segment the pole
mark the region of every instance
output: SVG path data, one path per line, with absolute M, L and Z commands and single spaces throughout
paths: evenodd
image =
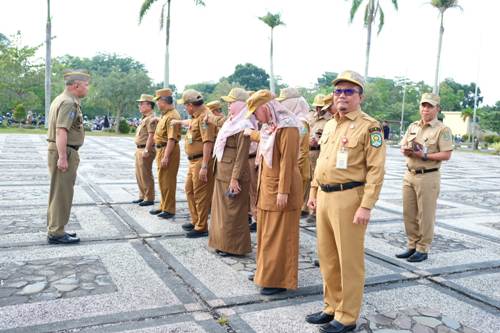
M 403 137 L 404 133 L 403 126 L 404 128 L 404 117 L 405 107 L 406 89 L 406 81 L 404 81 L 403 89 L 403 93 L 402 106 L 401 112 L 400 131 L 400 139 Z
M 46 35 L 46 48 L 45 71 L 45 100 L 44 125 L 46 129 L 48 126 L 48 116 L 50 111 L 51 97 L 51 27 L 50 4 L 50 0 L 47 0 L 47 12 Z
M 478 85 L 480 68 L 481 56 L 482 36 L 482 32 L 479 37 L 478 59 L 477 67 L 476 80 L 475 86 L 474 103 L 473 115 L 472 128 L 471 134 L 472 138 L 472 144 L 473 150 L 476 150 L 475 139 L 476 141 L 476 123 L 477 119 L 476 117 L 477 113 L 478 95 Z

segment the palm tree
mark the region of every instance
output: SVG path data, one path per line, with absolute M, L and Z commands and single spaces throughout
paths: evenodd
M 381 32 L 385 22 L 385 17 L 384 12 L 381 7 L 378 0 L 369 0 L 365 8 L 364 19 L 364 25 L 367 29 L 367 42 L 366 49 L 365 70 L 364 74 L 365 80 L 368 78 L 369 58 L 370 57 L 371 41 L 372 28 L 378 16 L 378 28 L 377 35 Z M 350 22 L 352 23 L 355 15 L 364 0 L 352 0 L 352 4 L 350 12 Z M 392 3 L 395 9 L 398 10 L 398 0 L 391 0 Z
M 442 40 L 444 32 L 444 26 L 443 22 L 444 18 L 444 14 L 448 9 L 453 8 L 458 8 L 463 9 L 458 4 L 458 0 L 431 0 L 431 5 L 439 10 L 440 16 L 440 25 L 438 45 L 438 50 L 436 63 L 435 76 L 434 84 L 433 93 L 439 94 L 439 84 L 438 86 L 440 61 L 442 45 Z
M 47 0 L 47 11 L 46 34 L 46 48 L 45 71 L 45 116 L 44 123 L 46 128 L 49 126 L 47 121 L 50 109 L 51 99 L 51 38 L 52 40 L 51 31 L 51 27 L 50 4 L 50 0 Z
M 275 83 L 273 67 L 273 34 L 274 28 L 281 25 L 285 25 L 285 24 L 281 19 L 281 13 L 273 14 L 269 12 L 264 16 L 258 18 L 271 28 L 271 32 L 270 55 L 270 89 L 272 93 L 275 93 Z
M 167 7 L 166 24 L 166 49 L 165 53 L 164 76 L 164 88 L 169 87 L 169 54 L 170 32 L 170 20 L 171 14 L 170 10 L 171 6 L 171 0 L 166 0 L 161 9 L 160 24 L 160 30 L 162 30 L 165 22 L 165 7 Z M 144 0 L 140 10 L 139 17 L 139 24 L 142 22 L 143 18 L 146 13 L 150 8 L 157 0 Z M 204 6 L 205 4 L 203 0 L 194 0 L 195 5 L 199 5 Z

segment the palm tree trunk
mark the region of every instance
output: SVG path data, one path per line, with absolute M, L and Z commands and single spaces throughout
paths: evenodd
M 274 95 L 275 91 L 274 71 L 273 69 L 273 28 L 271 28 L 271 34 L 270 53 L 270 90 Z
M 121 106 L 118 106 L 116 110 L 115 124 L 115 133 L 119 133 L 119 126 L 121 115 Z
M 170 84 L 169 79 L 169 54 L 170 32 L 170 12 L 171 0 L 167 0 L 167 8 L 166 31 L 166 49 L 165 54 L 164 75 L 164 88 L 168 88 Z
M 47 121 L 50 110 L 51 98 L 51 27 L 50 4 L 50 0 L 47 0 L 47 12 L 46 35 L 46 47 L 45 70 L 45 113 L 44 115 L 45 119 L 44 123 L 46 129 L 48 125 L 48 121 Z
M 435 76 L 434 84 L 433 93 L 437 95 L 439 94 L 439 75 L 440 61 L 442 45 L 442 41 L 444 32 L 444 26 L 443 22 L 444 16 L 444 11 L 441 11 L 441 18 L 439 34 L 438 46 L 438 50 L 436 63 Z
M 369 63 L 371 44 L 371 40 L 372 24 L 370 23 L 367 28 L 367 35 L 366 54 L 365 65 L 365 69 L 364 76 L 366 82 L 368 78 L 368 76 Z

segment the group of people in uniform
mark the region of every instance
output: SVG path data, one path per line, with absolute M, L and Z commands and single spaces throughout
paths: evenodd
M 155 196 L 152 166 L 156 158 L 158 184 L 161 196 L 159 207 L 149 212 L 162 218 L 171 219 L 176 215 L 176 186 L 181 154 L 179 144 L 183 126 L 187 127 L 184 137 L 184 150 L 189 163 L 185 186 L 191 220 L 182 225 L 188 238 L 208 237 L 208 244 L 220 256 L 241 256 L 252 252 L 249 221 L 256 220 L 257 230 L 256 272 L 252 279 L 264 295 L 271 295 L 298 288 L 299 222 L 301 216 L 310 215 L 308 221 L 316 223 L 319 265 L 324 285 L 324 309 L 306 317 L 307 322 L 320 325 L 321 332 L 347 332 L 355 329 L 362 302 L 364 286 L 364 242 L 366 229 L 383 184 L 386 148 L 380 123 L 361 110 L 365 85 L 364 78 L 356 72 L 344 71 L 334 80 L 332 94 L 315 96 L 312 110 L 296 88 L 283 88 L 277 98 L 268 89 L 251 92 L 235 87 L 222 100 L 228 104 L 228 115 L 222 114 L 220 101 L 206 103 L 201 93 L 191 89 L 185 90 L 177 103 L 184 106 L 190 118 L 182 121 L 175 105 L 171 90 L 167 88 L 156 91 L 155 96 L 143 94 L 138 101 L 142 119 L 136 131 L 136 149 L 135 160 L 139 197 L 134 203 L 143 206 L 154 206 Z M 395 256 L 415 263 L 427 259 L 432 238 L 440 178 L 439 169 L 441 161 L 451 158 L 451 131 L 436 119 L 439 108 L 439 96 L 428 93 L 422 95 L 420 106 L 421 120 L 411 124 L 400 145 L 407 164 L 403 186 L 404 224 L 409 239 L 406 251 Z M 48 162 L 51 179 L 48 213 L 48 242 L 52 244 L 68 244 L 80 241 L 76 234 L 66 232 L 78 164 L 78 149 L 82 146 L 84 137 L 80 100 L 86 95 L 90 76 L 81 70 L 65 73 L 66 90 L 52 102 L 48 134 L 49 148 Z M 154 114 L 155 104 L 162 114 L 158 119 Z

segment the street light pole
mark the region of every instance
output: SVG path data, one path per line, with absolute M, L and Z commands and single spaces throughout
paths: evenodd
M 402 106 L 401 112 L 400 131 L 400 139 L 403 137 L 404 133 L 403 129 L 404 123 L 405 102 L 406 92 L 406 81 L 404 81 L 403 89 L 403 93 Z
M 45 109 L 44 116 L 45 120 L 44 123 L 46 129 L 48 126 L 48 116 L 50 111 L 51 97 L 51 27 L 50 4 L 50 0 L 47 0 L 47 12 L 46 35 L 46 48 L 45 71 Z

